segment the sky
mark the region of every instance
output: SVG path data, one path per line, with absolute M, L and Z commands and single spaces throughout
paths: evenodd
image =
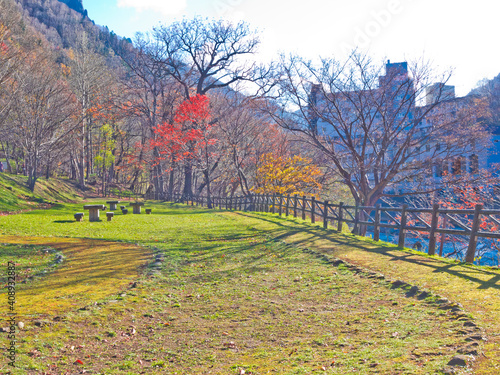
M 381 62 L 389 59 L 393 62 L 408 61 L 423 59 L 430 62 L 437 71 L 453 70 L 453 75 L 448 84 L 455 85 L 457 96 L 464 96 L 483 79 L 491 79 L 500 73 L 500 2 L 496 0 L 476 0 L 472 2 L 463 0 L 83 0 L 83 5 L 91 19 L 121 36 L 133 39 L 136 32 L 147 32 L 161 24 L 167 25 L 177 20 L 199 16 L 214 19 L 224 18 L 233 21 L 244 20 L 260 34 L 261 44 L 257 59 L 264 62 L 277 58 L 280 53 L 294 53 L 313 60 L 319 57 L 332 57 L 343 60 L 355 47 Z

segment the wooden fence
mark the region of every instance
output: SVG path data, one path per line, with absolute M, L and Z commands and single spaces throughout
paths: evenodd
M 468 237 L 468 245 L 465 260 L 468 264 L 474 262 L 478 238 L 500 239 L 500 231 L 486 230 L 484 228 L 500 228 L 500 210 L 484 209 L 482 204 L 477 204 L 474 209 L 463 209 L 459 210 L 443 208 L 436 204 L 431 208 L 409 208 L 406 204 L 401 207 L 383 207 L 379 204 L 373 207 L 363 206 L 350 206 L 343 203 L 331 203 L 327 200 L 323 201 L 316 200 L 314 197 L 282 195 L 257 195 L 226 197 L 212 197 L 209 205 L 206 197 L 201 196 L 184 199 L 179 193 L 167 199 L 220 209 L 278 213 L 276 214 L 310 219 L 312 223 L 322 221 L 323 228 L 327 228 L 332 224 L 337 231 L 342 231 L 343 223 L 350 224 L 353 233 L 360 235 L 365 235 L 368 227 L 373 228 L 373 239 L 378 242 L 382 228 L 396 230 L 398 234 L 398 247 L 404 247 L 408 231 L 428 233 L 429 237 L 429 246 L 428 253 L 433 256 L 436 252 L 437 235 L 441 234 L 441 244 L 445 235 L 456 235 Z

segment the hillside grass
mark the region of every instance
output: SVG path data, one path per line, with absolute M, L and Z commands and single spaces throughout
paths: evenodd
M 72 202 L 81 201 L 82 194 L 70 180 L 58 179 L 53 178 L 48 180 L 42 178 L 38 179 L 33 192 L 28 189 L 27 176 L 16 175 L 4 173 L 0 173 L 0 213 L 9 213 L 29 210 L 53 203 Z
M 41 244 L 65 255 L 63 263 L 54 268 L 47 261 L 38 267 L 49 271 L 18 285 L 18 315 L 27 322 L 25 329 L 19 333 L 18 373 L 91 371 L 95 373 L 134 374 L 138 373 L 217 374 L 264 374 L 269 373 L 292 374 L 326 373 L 335 374 L 373 373 L 386 374 L 422 374 L 439 373 L 466 342 L 468 331 L 462 323 L 471 317 L 439 308 L 434 294 L 420 299 L 408 296 L 408 289 L 396 288 L 388 279 L 372 278 L 342 265 L 334 266 L 328 259 L 343 258 L 359 264 L 370 263 L 379 256 L 378 263 L 369 266 L 391 276 L 400 272 L 403 280 L 424 276 L 418 262 L 435 262 L 451 269 L 464 266 L 418 255 L 331 231 L 297 220 L 286 220 L 275 215 L 217 211 L 170 204 L 147 203 L 154 210 L 152 215 L 116 215 L 112 222 L 74 222 L 72 214 L 82 210 L 82 204 L 66 205 L 0 218 L 0 243 L 23 243 L 20 270 L 30 257 L 27 253 L 32 245 L 32 259 L 40 258 Z M 482 293 L 496 288 L 498 272 L 473 267 L 476 280 L 484 278 Z M 438 282 L 462 284 L 473 291 L 479 288 L 472 282 L 456 281 L 456 272 L 430 274 Z M 11 249 L 1 256 L 2 263 L 17 254 Z M 430 283 L 420 280 L 417 284 L 432 290 Z M 413 270 L 404 263 L 391 267 L 405 261 L 416 266 Z M 498 301 L 491 295 L 491 304 Z

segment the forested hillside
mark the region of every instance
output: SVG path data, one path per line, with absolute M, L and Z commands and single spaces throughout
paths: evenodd
M 236 23 L 220 20 L 188 19 L 157 27 L 147 35 L 140 35 L 133 41 L 121 38 L 91 21 L 80 1 L 36 0 L 0 0 L 0 157 L 8 172 L 27 175 L 29 189 L 34 189 L 38 177 L 64 176 L 77 181 L 80 188 L 95 184 L 103 195 L 118 185 L 155 198 L 165 198 L 176 192 L 185 195 L 229 196 L 257 192 L 288 194 L 307 194 L 372 205 L 380 198 L 400 190 L 401 183 L 412 183 L 410 191 L 426 193 L 436 174 L 445 166 L 456 178 L 446 180 L 447 184 L 477 183 L 478 173 L 456 173 L 465 151 L 475 160 L 487 149 L 490 135 L 482 120 L 492 114 L 488 112 L 488 101 L 470 96 L 451 103 L 434 91 L 435 101 L 423 107 L 414 104 L 430 89 L 446 85 L 434 81 L 442 76 L 425 66 L 408 67 L 407 62 L 381 65 L 364 56 L 354 54 L 342 63 L 330 57 L 317 67 L 299 56 L 279 60 L 267 66 L 259 66 L 254 59 L 260 44 L 259 34 L 244 22 Z
M 256 65 L 241 58 L 255 53 L 259 44 L 258 36 L 243 23 L 235 25 L 222 21 L 207 22 L 197 19 L 164 27 L 155 34 L 153 39 L 139 38 L 133 47 L 129 40 L 120 39 L 103 27 L 94 25 L 78 2 L 70 2 L 72 9 L 57 0 L 38 1 L 34 0 L 1 0 L 3 32 L 1 36 L 2 49 L 0 102 L 2 115 L 0 122 L 1 157 L 9 172 L 27 174 L 31 190 L 39 176 L 61 175 L 77 180 L 81 187 L 97 183 L 104 195 L 112 185 L 123 184 L 138 192 L 151 191 L 157 197 L 174 190 L 192 194 L 216 192 L 222 196 L 240 191 L 247 193 L 258 184 L 259 163 L 265 155 L 268 162 L 278 164 L 292 157 L 293 153 L 289 138 L 260 108 L 261 99 L 244 95 L 237 83 L 257 80 L 259 73 Z M 318 181 L 308 183 L 299 179 L 296 192 L 317 193 Z M 200 53 L 190 56 L 188 51 L 191 36 L 201 40 Z M 292 168 L 310 165 L 312 161 L 305 152 Z

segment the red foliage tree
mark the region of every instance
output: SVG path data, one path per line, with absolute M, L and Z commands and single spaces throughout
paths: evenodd
M 165 123 L 157 125 L 154 129 L 155 138 L 150 141 L 149 147 L 156 147 L 159 152 L 159 156 L 152 163 L 165 163 L 165 171 L 171 171 L 175 164 L 185 161 L 197 161 L 204 173 L 208 196 L 210 196 L 210 177 L 209 172 L 210 160 L 213 154 L 209 148 L 216 143 L 216 139 L 211 136 L 214 124 L 210 122 L 209 98 L 204 95 L 197 95 L 182 102 L 176 110 L 173 123 Z

